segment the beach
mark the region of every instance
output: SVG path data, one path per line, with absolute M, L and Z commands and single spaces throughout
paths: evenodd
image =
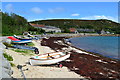
M 52 37 L 48 39 L 45 39 L 42 41 L 42 45 L 44 45 L 48 46 L 53 49 L 57 51 L 65 50 L 65 49 L 69 51 L 70 53 L 71 51 L 71 55 L 69 59 L 67 60 L 69 61 L 63 61 L 62 64 L 68 68 L 71 70 L 69 71 L 74 71 L 74 72 L 87 78 L 94 79 L 119 79 L 120 77 L 120 63 L 119 65 L 120 61 L 119 60 L 115 60 L 110 58 L 105 57 L 101 55 L 89 52 L 86 51 L 75 47 L 67 43 L 65 43 L 63 39 L 65 38 L 62 37 Z
M 36 54 L 32 55 L 25 56 L 20 54 L 20 53 L 12 51 L 11 49 L 5 49 L 5 52 L 11 55 L 14 59 L 12 62 L 16 65 L 15 67 L 12 67 L 13 73 L 12 77 L 15 78 L 22 78 L 21 73 L 18 69 L 16 66 L 18 65 L 24 65 L 23 70 L 25 70 L 24 72 L 26 78 L 73 78 L 92 79 L 96 80 L 104 78 L 105 79 L 118 79 L 120 78 L 119 73 L 120 75 L 120 66 L 119 61 L 107 58 L 93 53 L 90 53 L 80 49 L 73 46 L 68 42 L 65 42 L 65 37 L 52 37 L 48 38 L 44 38 L 41 40 L 34 40 L 32 41 L 38 49 L 39 50 L 39 54 L 49 53 L 53 52 L 66 51 L 71 53 L 71 57 L 66 60 L 61 62 L 60 63 L 64 66 L 61 68 L 56 65 L 46 66 L 33 66 L 29 64 L 29 58 L 30 58 Z M 24 69 L 28 69 L 26 70 Z
M 11 55 L 13 58 L 12 64 L 13 63 L 17 66 L 13 67 L 12 68 L 13 72 L 12 77 L 15 78 L 24 78 L 21 76 L 21 72 L 18 70 L 17 65 L 25 65 L 25 67 L 23 67 L 23 71 L 24 69 L 29 69 L 22 72 L 24 72 L 26 78 L 85 78 L 73 72 L 70 72 L 68 68 L 64 66 L 61 68 L 54 66 L 56 65 L 52 66 L 33 66 L 27 63 L 29 63 L 29 59 L 31 56 L 25 56 L 20 54 L 22 53 L 14 52 L 13 50 L 9 49 L 5 49 L 5 51 L 6 53 Z M 41 41 L 33 41 L 34 45 L 35 43 L 35 48 L 36 46 L 39 50 L 39 54 L 49 53 L 52 52 L 56 52 L 50 48 L 46 46 L 42 46 L 40 45 Z M 33 56 L 35 55 L 31 55 Z

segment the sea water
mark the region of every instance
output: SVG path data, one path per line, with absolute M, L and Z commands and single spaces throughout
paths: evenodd
M 119 39 L 120 37 L 114 36 L 91 36 L 87 37 L 82 37 L 70 38 L 70 40 L 73 45 L 77 47 L 85 50 L 88 51 L 100 54 L 107 57 L 116 59 L 120 59 L 119 54 Z

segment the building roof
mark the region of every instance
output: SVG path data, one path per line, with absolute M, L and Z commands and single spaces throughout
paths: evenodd
M 74 28 L 70 28 L 70 30 L 69 28 L 70 32 L 75 32 L 77 30 Z
M 31 26 L 37 27 L 41 27 L 42 28 L 46 26 L 44 25 L 42 25 L 30 23 Z
M 56 31 L 61 31 L 61 29 L 54 26 L 50 26 L 37 24 L 30 23 L 31 26 L 44 29 L 46 31 L 53 31 L 58 30 Z

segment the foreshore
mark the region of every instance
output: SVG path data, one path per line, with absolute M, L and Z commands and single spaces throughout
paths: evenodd
M 28 68 L 28 70 L 24 71 L 26 78 L 71 78 L 88 79 L 92 79 L 96 80 L 101 79 L 119 79 L 120 77 L 120 61 L 114 60 L 104 57 L 100 56 L 96 54 L 90 53 L 75 47 L 68 43 L 67 43 L 64 41 L 65 37 L 51 37 L 47 38 L 43 38 L 42 40 L 34 40 L 33 42 L 35 45 L 39 50 L 40 54 L 48 53 L 58 51 L 66 51 L 71 53 L 71 54 L 70 58 L 60 63 L 64 65 L 62 66 L 64 67 L 60 68 L 59 67 L 55 65 L 47 66 L 31 66 L 29 63 L 29 58 L 32 56 L 25 56 L 20 54 L 22 53 L 15 52 L 10 49 L 5 49 L 5 52 L 13 56 L 14 60 L 12 61 L 16 66 L 19 65 L 25 65 L 24 69 Z M 22 78 L 21 73 L 17 68 L 18 67 L 12 67 L 13 73 L 12 77 L 17 78 Z M 33 56 L 36 54 L 32 55 Z
M 29 78 L 27 79 L 32 78 L 74 78 L 81 79 L 85 79 L 84 77 L 73 72 L 70 72 L 68 68 L 64 66 L 62 68 L 58 67 L 58 65 L 42 66 L 33 66 L 29 64 L 29 58 L 31 58 L 31 56 L 35 56 L 37 54 L 31 55 L 22 55 L 23 53 L 21 54 L 20 52 L 16 52 L 11 49 L 5 49 L 4 52 L 12 56 L 13 57 L 13 61 L 10 61 L 16 65 L 13 67 L 11 67 L 13 71 L 13 74 L 11 76 L 14 78 L 22 78 L 24 77 L 20 75 L 22 75 L 20 71 L 17 67 L 19 65 L 25 66 L 23 68 L 24 75 L 25 73 L 25 78 Z M 56 51 L 47 46 L 41 46 L 41 40 L 33 40 L 32 42 L 34 43 L 35 47 L 37 47 L 39 50 L 39 54 L 50 53 L 50 52 L 54 52 Z
M 103 79 L 101 78 L 108 79 L 119 79 L 120 77 L 120 61 L 111 59 L 106 57 L 104 57 L 100 55 L 87 52 L 83 50 L 77 48 L 73 46 L 69 45 L 65 43 L 64 42 L 64 37 L 51 37 L 48 39 L 43 39 L 42 41 L 42 45 L 47 46 L 48 46 L 52 49 L 56 51 L 67 50 L 70 52 L 71 52 L 71 56 L 67 61 L 61 62 L 61 63 L 69 69 L 71 70 L 69 71 L 73 71 L 78 74 L 85 77 L 93 79 Z

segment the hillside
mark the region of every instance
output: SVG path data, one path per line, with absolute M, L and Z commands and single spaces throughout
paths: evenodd
M 53 19 L 49 20 L 45 20 L 33 21 L 29 23 L 34 23 L 47 25 L 54 26 L 58 27 L 64 30 L 67 29 L 72 28 L 76 28 L 89 29 L 93 29 L 97 32 L 98 32 L 102 30 L 112 32 L 118 34 L 120 34 L 120 24 L 112 21 L 110 20 L 101 19 L 99 20 L 85 20 L 71 19 Z
M 37 32 L 39 34 L 45 31 L 42 31 L 44 30 L 33 28 L 35 27 L 30 26 L 25 18 L 16 14 L 12 13 L 11 14 L 0 12 L 1 15 L 2 13 L 2 34 L 3 36 L 14 35 L 14 34 L 18 35 L 22 35 L 23 32 L 28 31 Z

